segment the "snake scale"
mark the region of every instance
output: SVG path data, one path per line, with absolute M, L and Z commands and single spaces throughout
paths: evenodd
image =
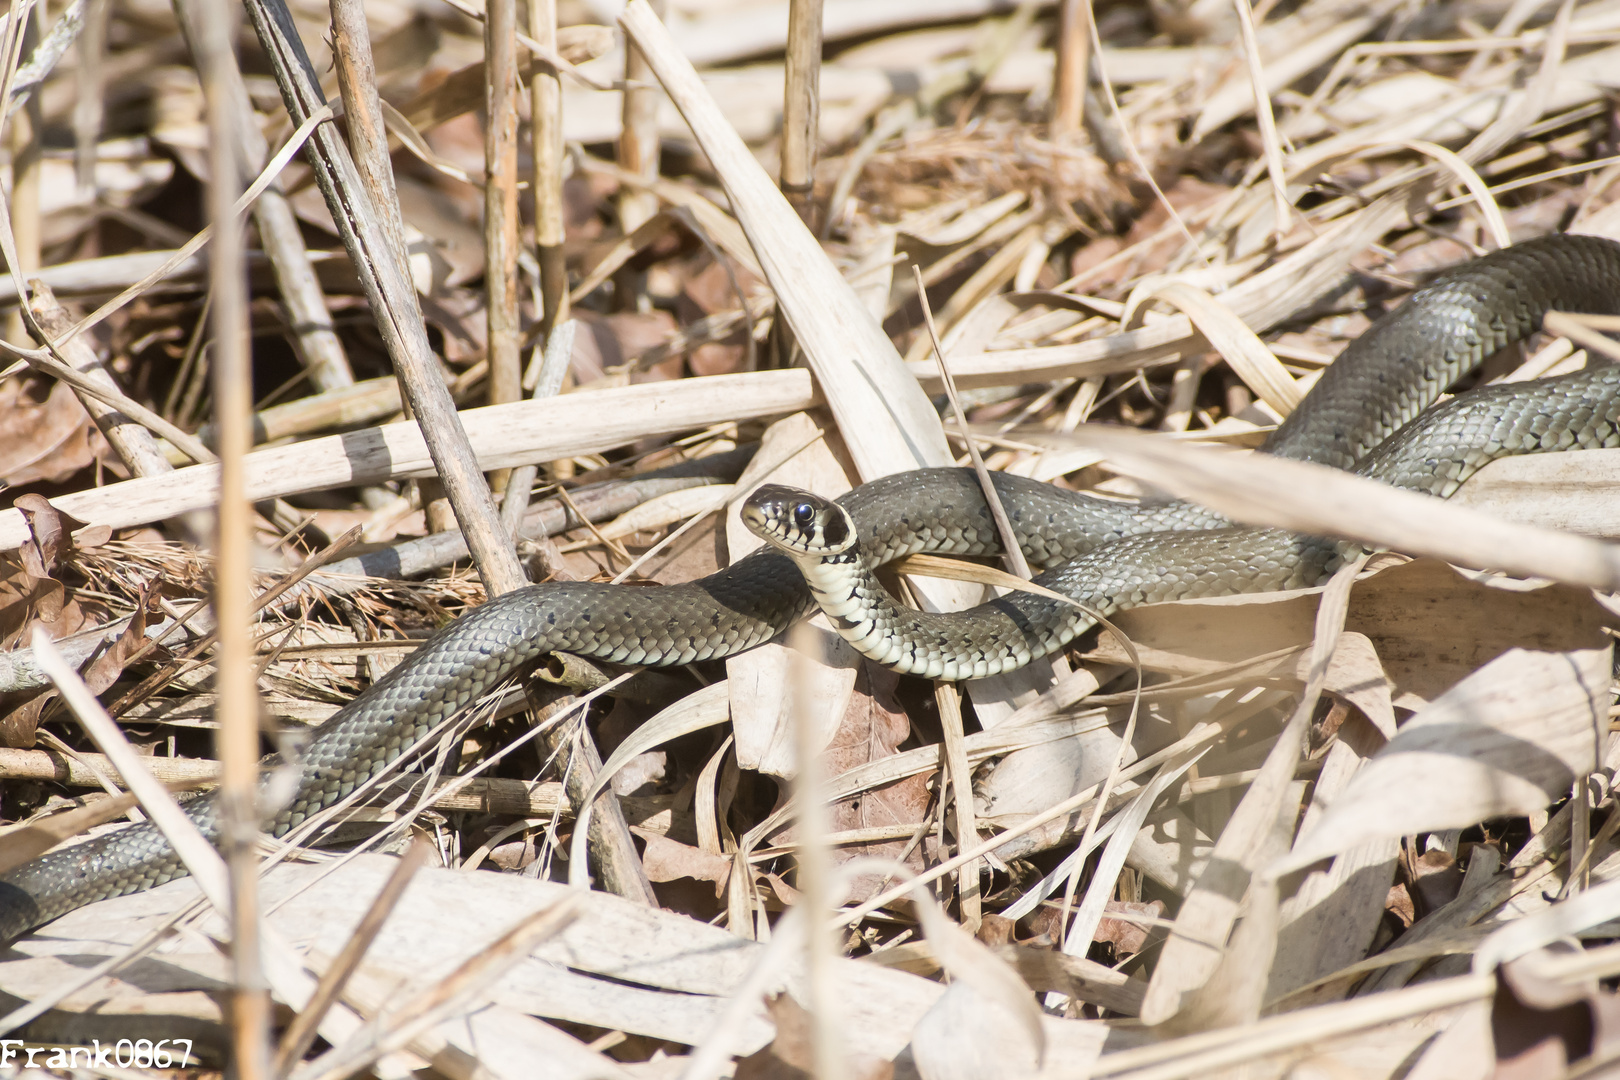
M 947 679 L 1008 669 L 1061 646 L 1090 623 L 1070 606 L 1020 593 L 956 615 L 926 615 L 897 607 L 868 578 L 870 567 L 910 553 L 987 554 L 1000 550 L 996 530 L 973 475 L 965 470 L 933 469 L 881 477 L 830 503 L 787 489 L 762 489 L 746 508 L 751 525 L 792 546 L 801 504 L 808 505 L 815 539 L 841 530 L 858 539 L 858 557 L 824 580 L 828 559 L 766 548 L 698 582 L 650 588 L 572 582 L 535 585 L 500 596 L 453 622 L 312 733 L 295 796 L 265 827 L 278 837 L 346 795 L 394 760 L 427 731 L 549 651 L 564 651 L 626 665 L 673 665 L 728 656 L 766 642 L 821 601 L 862 651 L 891 666 Z M 1620 244 L 1593 237 L 1555 235 L 1504 249 L 1439 276 L 1350 345 L 1264 447 L 1270 453 L 1346 468 L 1412 490 L 1444 497 L 1487 461 L 1507 455 L 1620 444 L 1620 369 L 1602 366 L 1556 378 L 1476 390 L 1429 409 L 1450 384 L 1493 352 L 1536 331 L 1548 309 L 1620 314 Z M 994 481 L 1030 563 L 1047 569 L 1038 582 L 1105 611 L 1161 600 L 1317 584 L 1346 556 L 1344 544 L 1272 530 L 1240 529 L 1189 503 L 1131 504 L 1097 499 L 998 473 Z M 0 876 L 0 937 L 10 940 L 85 903 L 152 887 L 186 872 L 153 826 L 139 823 L 57 851 Z M 214 799 L 188 802 L 187 812 L 210 837 L 216 833 Z M 817 579 L 813 596 L 795 562 Z

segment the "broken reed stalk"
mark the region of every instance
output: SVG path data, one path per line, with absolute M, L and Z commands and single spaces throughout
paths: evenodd
M 517 0 L 488 0 L 484 22 L 485 84 L 484 288 L 485 292 L 488 362 L 488 401 L 492 406 L 522 399 L 520 347 L 522 335 L 518 306 L 518 249 L 519 241 L 517 145 Z M 497 477 L 496 488 L 504 485 L 505 476 Z
M 564 150 L 561 83 L 558 73 L 535 60 L 530 85 L 531 103 L 532 185 L 535 201 L 536 258 L 540 271 L 540 328 L 543 342 L 568 316 L 568 281 L 564 249 L 565 225 L 562 189 L 563 183 Z M 558 37 L 556 0 L 528 0 L 530 36 L 544 46 L 555 51 Z
M 493 503 L 438 367 L 404 262 L 404 250 L 391 242 L 391 229 L 364 188 L 346 147 L 330 124 L 322 124 L 313 135 L 307 149 L 312 170 L 353 264 L 439 475 L 454 506 L 480 574 L 491 596 L 519 587 L 526 581 L 511 544 L 501 532 Z M 299 124 L 326 103 L 284 0 L 247 0 L 248 12 L 294 122 Z
M 979 839 L 971 769 L 967 757 L 960 690 L 950 683 L 935 682 L 934 694 L 942 729 L 942 743 L 956 821 L 958 850 L 972 847 Z M 981 922 L 982 899 L 980 883 L 981 861 L 973 860 L 963 864 L 958 871 L 958 893 L 962 923 L 969 932 L 976 933 Z
M 819 84 L 823 45 L 823 0 L 790 0 L 786 57 L 783 123 L 781 140 L 780 185 L 790 204 L 813 231 L 819 227 L 815 219 L 814 181 L 819 139 Z
M 233 211 L 241 183 L 236 130 L 240 116 L 231 99 L 228 69 L 233 64 L 234 12 L 223 6 L 204 5 L 197 59 L 204 88 L 209 138 L 208 208 L 216 229 L 210 263 L 214 419 L 220 455 L 218 502 L 215 531 L 216 563 L 213 603 L 216 620 L 217 754 L 223 768 L 219 793 L 220 843 L 226 862 L 229 885 L 230 956 L 233 986 L 231 1023 L 234 1072 L 244 1080 L 260 1080 L 268 1075 L 271 1013 L 269 987 L 262 966 L 257 844 L 259 835 L 258 790 L 259 739 L 257 677 L 252 638 L 252 508 L 247 498 L 245 458 L 251 447 L 252 380 L 243 233 Z
M 490 469 L 601 452 L 654 435 L 669 434 L 801 410 L 821 401 L 807 371 L 796 369 L 645 384 L 468 411 L 475 465 Z M 290 494 L 432 475 L 434 464 L 420 427 L 407 421 L 255 452 L 250 457 L 251 497 L 254 501 Z M 52 504 L 87 523 L 120 528 L 162 519 L 211 504 L 199 484 L 212 483 L 210 466 L 193 466 L 162 477 L 125 481 L 57 497 Z M 0 509 L 0 551 L 14 549 L 30 535 L 21 510 Z
M 349 149 L 357 173 L 390 243 L 390 255 L 403 260 L 408 244 L 393 175 L 386 126 L 377 89 L 377 77 L 370 44 L 370 33 L 363 4 L 352 0 L 331 0 L 332 56 L 344 110 Z
M 76 179 L 81 189 L 94 187 L 96 180 L 97 148 L 102 133 L 105 114 L 105 74 L 106 38 L 111 4 L 109 0 L 97 0 L 88 5 L 78 44 L 79 65 L 75 75 L 77 96 L 72 121 L 74 134 Z

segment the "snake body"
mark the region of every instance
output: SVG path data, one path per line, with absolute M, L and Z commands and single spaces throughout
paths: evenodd
M 1620 379 L 1611 367 L 1464 395 L 1408 424 L 1453 381 L 1499 348 L 1533 333 L 1550 308 L 1620 314 L 1620 245 L 1592 237 L 1558 236 L 1506 248 L 1441 276 L 1351 344 L 1267 445 L 1268 452 L 1345 467 L 1409 488 L 1445 496 L 1486 461 L 1509 454 L 1616 444 Z M 506 593 L 453 622 L 315 731 L 306 749 L 296 795 L 265 827 L 279 837 L 376 775 L 430 729 L 550 651 L 633 665 L 681 664 L 733 655 L 776 636 L 818 602 L 796 565 L 805 558 L 765 549 L 697 582 L 652 588 L 552 582 Z M 1105 612 L 1158 600 L 1316 584 L 1345 556 L 1344 544 L 1277 531 L 1230 528 L 1220 516 L 1187 503 L 1133 504 L 1090 498 L 1030 480 L 995 473 L 994 482 L 1031 564 L 1050 568 L 1037 581 Z M 971 472 L 932 468 L 873 480 L 830 504 L 858 542 L 857 576 L 814 587 L 838 604 L 838 588 L 865 588 L 870 566 L 912 553 L 987 554 L 1000 550 L 996 529 Z M 1070 607 L 1022 594 L 955 616 L 925 616 L 893 607 L 885 595 L 865 597 L 879 614 L 865 635 L 882 663 L 949 679 L 1002 671 L 1059 647 L 1081 629 Z M 138 824 L 53 852 L 0 877 L 0 937 L 9 940 L 82 904 L 151 887 L 186 872 L 164 839 L 150 824 Z M 208 836 L 217 833 L 213 798 L 188 802 L 187 811 Z

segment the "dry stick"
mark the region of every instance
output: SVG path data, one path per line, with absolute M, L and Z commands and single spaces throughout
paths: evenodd
M 537 400 L 555 396 L 559 393 L 570 362 L 577 329 L 575 322 L 569 321 L 555 328 L 547 339 L 532 396 Z M 537 466 L 530 464 L 516 467 L 510 473 L 501 512 L 502 527 L 515 539 L 518 535 L 529 503 L 532 486 L 538 474 Z M 542 526 L 539 538 L 544 550 L 545 532 Z M 547 566 L 547 576 L 553 572 L 553 568 Z
M 1061 0 L 1058 37 L 1055 49 L 1055 71 L 1052 97 L 1051 132 L 1054 137 L 1070 136 L 1080 131 L 1084 122 L 1086 92 L 1089 80 L 1090 54 L 1090 38 L 1086 25 L 1089 9 L 1089 0 Z
M 790 0 L 785 71 L 783 126 L 781 141 L 780 186 L 785 196 L 808 227 L 815 231 L 814 177 L 819 137 L 819 78 L 823 47 L 823 0 Z
M 1612 362 L 1620 361 L 1620 344 L 1598 331 L 1606 329 L 1620 329 L 1620 323 L 1608 317 L 1574 314 L 1551 310 L 1543 318 L 1544 331 L 1564 337 L 1585 348 L 1601 354 Z
M 314 994 L 286 1031 L 276 1052 L 273 1075 L 284 1079 L 308 1050 L 318 1033 L 318 1027 L 331 1005 L 336 1001 L 385 922 L 404 894 L 406 888 L 433 848 L 431 843 L 419 836 L 397 862 L 391 874 L 346 942 L 341 952 L 321 977 Z
M 230 902 L 233 1060 L 238 1078 L 260 1080 L 269 1074 L 271 1003 L 261 955 L 257 843 L 260 821 L 257 807 L 259 742 L 257 683 L 252 637 L 252 511 L 247 497 L 245 457 L 251 448 L 252 382 L 243 235 L 234 207 L 239 191 L 238 112 L 231 99 L 228 71 L 233 65 L 233 20 L 224 6 L 206 4 L 200 20 L 198 60 L 204 88 L 209 139 L 208 208 L 215 232 L 210 268 L 214 346 L 211 362 L 220 475 L 213 605 L 216 619 L 217 754 L 223 767 L 218 800 L 221 848 L 226 859 Z
M 88 395 L 83 395 L 83 404 L 109 443 L 134 475 L 144 476 L 173 471 L 172 467 L 148 429 L 134 422 L 116 408 Z M 115 380 L 91 345 L 81 338 L 66 343 L 61 349 L 64 359 L 87 378 L 121 394 Z M 50 288 L 35 280 L 30 305 L 40 327 L 58 338 L 71 328 L 74 319 L 60 306 Z
M 44 39 L 33 51 L 26 62 L 17 67 L 6 94 L 0 100 L 9 100 L 9 105 L 2 114 L 7 118 L 29 100 L 34 89 L 49 76 L 59 61 L 82 31 L 87 16 L 88 0 L 74 0 L 61 13 Z
M 980 485 L 995 522 L 1011 572 L 1027 581 L 1032 575 L 1008 516 L 991 479 L 970 429 L 948 366 L 922 281 L 921 268 L 914 264 L 913 269 L 925 323 L 931 341 L 941 377 L 959 429 L 962 433 Z
M 944 739 L 957 822 L 958 844 L 965 847 L 978 838 L 978 831 L 970 771 L 963 742 L 964 735 L 959 695 L 954 687 L 937 684 L 935 694 L 944 728 Z M 976 440 L 968 433 L 965 440 L 976 474 L 997 527 L 1010 569 L 1020 578 L 1029 580 L 1031 573 L 1009 519 L 978 450 Z M 966 417 L 949 370 L 942 343 L 939 338 L 919 266 L 914 264 L 913 269 L 925 322 L 944 384 L 959 428 L 965 433 L 969 432 Z M 975 863 L 966 863 L 958 875 L 958 889 L 964 922 L 975 931 L 980 919 L 979 866 Z
M 253 205 L 254 218 L 265 255 L 269 258 L 298 348 L 299 359 L 308 371 L 311 383 L 324 392 L 352 385 L 355 381 L 346 353 L 332 326 L 325 295 L 305 247 L 300 226 L 289 199 L 278 182 L 267 186 Z M 238 119 L 239 149 L 243 175 L 262 173 L 271 154 L 245 86 L 239 66 L 235 62 L 225 74 L 230 99 Z M 176 0 L 175 6 L 181 29 L 195 53 L 197 0 Z
M 625 75 L 627 87 L 623 93 L 622 112 L 622 131 L 617 146 L 617 162 L 625 171 L 649 184 L 656 180 L 660 171 L 660 143 L 657 126 L 657 113 L 660 97 L 653 85 L 653 73 L 646 57 L 633 41 L 627 44 Z M 617 202 L 621 232 L 627 236 L 658 212 L 657 196 L 643 187 L 620 190 Z M 662 20 L 666 7 L 665 0 L 655 0 L 651 5 L 654 14 Z
M 668 434 L 811 408 L 820 401 L 809 373 L 803 369 L 686 379 L 605 390 L 551 400 L 471 410 L 478 451 L 487 467 L 495 468 L 599 452 L 654 435 Z M 254 452 L 254 499 L 431 474 L 433 464 L 416 424 L 394 424 Z M 157 520 L 209 503 L 200 497 L 199 482 L 210 483 L 214 466 L 193 466 L 164 477 L 126 481 L 59 497 L 52 504 L 82 520 L 117 528 Z M 20 510 L 0 510 L 0 549 L 15 549 L 30 535 Z
M 76 178 L 81 190 L 94 189 L 97 152 L 105 114 L 104 89 L 106 38 L 110 0 L 95 0 L 88 7 L 82 26 L 78 52 L 78 65 L 75 73 L 77 98 L 73 113 Z
M 345 146 L 330 125 L 322 125 L 314 134 L 309 149 L 310 165 L 357 273 L 438 472 L 452 502 L 487 590 L 493 596 L 524 584 L 525 580 L 511 545 L 500 531 L 495 509 L 431 349 L 401 249 L 390 245 L 390 231 L 364 187 Z M 284 0 L 247 0 L 248 11 L 294 122 L 300 123 L 326 103 Z
M 537 684 L 531 684 L 532 692 L 553 697 L 544 707 L 545 717 L 535 727 L 550 754 L 558 758 L 567 798 L 577 817 L 585 817 L 592 789 L 605 764 L 587 725 L 583 707 L 595 693 L 603 692 L 614 684 L 605 682 L 582 698 Z M 601 886 L 604 890 L 655 909 L 661 906 L 641 861 L 618 798 L 608 798 L 590 816 L 585 830 L 590 858 L 599 869 Z M 547 723 L 577 708 L 580 717 L 575 724 Z
M 331 0 L 333 61 L 348 129 L 348 145 L 360 182 L 370 197 L 378 220 L 386 234 L 393 256 L 402 256 L 408 247 L 406 232 L 399 207 L 390 158 L 386 124 L 376 87 L 377 81 L 363 5 L 349 0 Z
M 561 82 L 557 72 L 536 64 L 530 83 L 531 136 L 533 169 L 531 183 L 535 201 L 536 259 L 540 269 L 540 331 L 545 340 L 568 317 L 568 284 L 564 250 L 565 224 L 562 190 L 565 153 L 564 149 Z M 557 0 L 528 0 L 530 35 L 541 45 L 555 52 L 557 45 Z
M 488 0 L 484 25 L 486 94 L 485 136 L 484 275 L 485 282 L 488 367 L 488 404 L 497 405 L 522 399 L 520 345 L 522 335 L 518 307 L 518 265 L 519 227 L 517 181 L 517 101 L 516 0 Z
M 35 95 L 13 116 L 9 140 L 13 176 L 10 201 L 20 262 L 18 267 L 24 277 L 38 269 L 41 263 L 42 223 L 40 183 L 43 165 L 41 150 L 44 121 L 39 96 Z M 36 40 L 43 29 L 44 3 L 25 8 L 14 3 L 12 19 L 18 23 L 24 46 Z M 7 335 L 14 338 L 23 337 L 26 316 L 16 311 L 7 318 Z
M 59 352 L 63 345 L 41 334 L 50 344 L 39 350 L 24 349 L 7 342 L 0 342 L 0 347 L 20 357 L 31 366 L 67 383 L 82 394 L 100 401 L 163 437 L 193 461 L 207 463 L 215 461 L 216 456 L 194 436 L 187 433 L 121 392 L 94 381 L 50 353 L 54 345 Z M 12 243 L 8 215 L 0 208 L 0 250 L 5 252 L 8 264 L 12 266 Z M 66 338 L 70 340 L 74 334 L 71 330 Z
M 936 682 L 935 689 L 936 706 L 941 720 L 944 755 L 952 791 L 952 804 L 955 810 L 958 851 L 976 842 L 979 836 L 972 784 L 972 770 L 966 750 L 960 691 L 952 683 Z M 957 883 L 962 923 L 971 932 L 977 933 L 981 920 L 981 865 L 975 861 L 962 866 Z
M 581 84 L 595 90 L 606 91 L 618 90 L 623 88 L 613 82 L 601 80 L 582 70 L 555 49 L 539 41 L 532 36 L 519 32 L 515 35 L 518 42 L 560 73 L 566 72 Z M 464 0 L 445 0 L 449 5 L 476 22 L 485 19 L 485 13 L 482 8 Z

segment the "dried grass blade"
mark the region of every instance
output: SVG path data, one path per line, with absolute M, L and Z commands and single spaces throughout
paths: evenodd
M 1607 727 L 1609 647 L 1561 653 L 1509 650 L 1459 683 L 1410 719 L 1389 743 L 1368 761 L 1312 829 L 1276 870 L 1283 874 L 1370 840 L 1473 825 L 1484 819 L 1533 813 L 1567 795 L 1574 778 L 1594 771 L 1601 757 L 1601 734 Z
M 587 888 L 589 881 L 588 857 L 585 846 L 589 823 L 595 801 L 609 786 L 614 775 L 636 756 L 675 738 L 726 722 L 729 718 L 729 686 L 723 681 L 708 686 L 672 705 L 639 727 L 617 747 L 600 769 L 586 797 L 576 809 L 577 818 L 570 850 L 569 876 L 571 885 Z
M 839 423 L 840 430 L 863 477 L 870 479 L 903 469 L 947 464 L 951 458 L 928 398 L 903 369 L 894 346 L 734 130 L 646 0 L 633 0 L 619 19 L 679 109 L 721 179 L 742 226 Z
M 1176 495 L 1195 500 L 1245 524 L 1284 528 L 1307 534 L 1337 536 L 1414 555 L 1427 555 L 1474 568 L 1485 568 L 1612 590 L 1620 586 L 1620 547 L 1574 535 L 1504 521 L 1487 514 L 1313 464 L 1233 452 L 1114 431 L 1092 429 L 1075 433 L 1079 443 L 1104 451 L 1116 469 Z
M 1236 313 L 1207 291 L 1184 282 L 1168 281 L 1145 286 L 1132 294 L 1126 308 L 1134 315 L 1150 299 L 1158 299 L 1171 304 L 1183 312 L 1247 386 L 1281 416 L 1288 416 L 1298 405 L 1304 394 L 1298 384 L 1254 332 Z

